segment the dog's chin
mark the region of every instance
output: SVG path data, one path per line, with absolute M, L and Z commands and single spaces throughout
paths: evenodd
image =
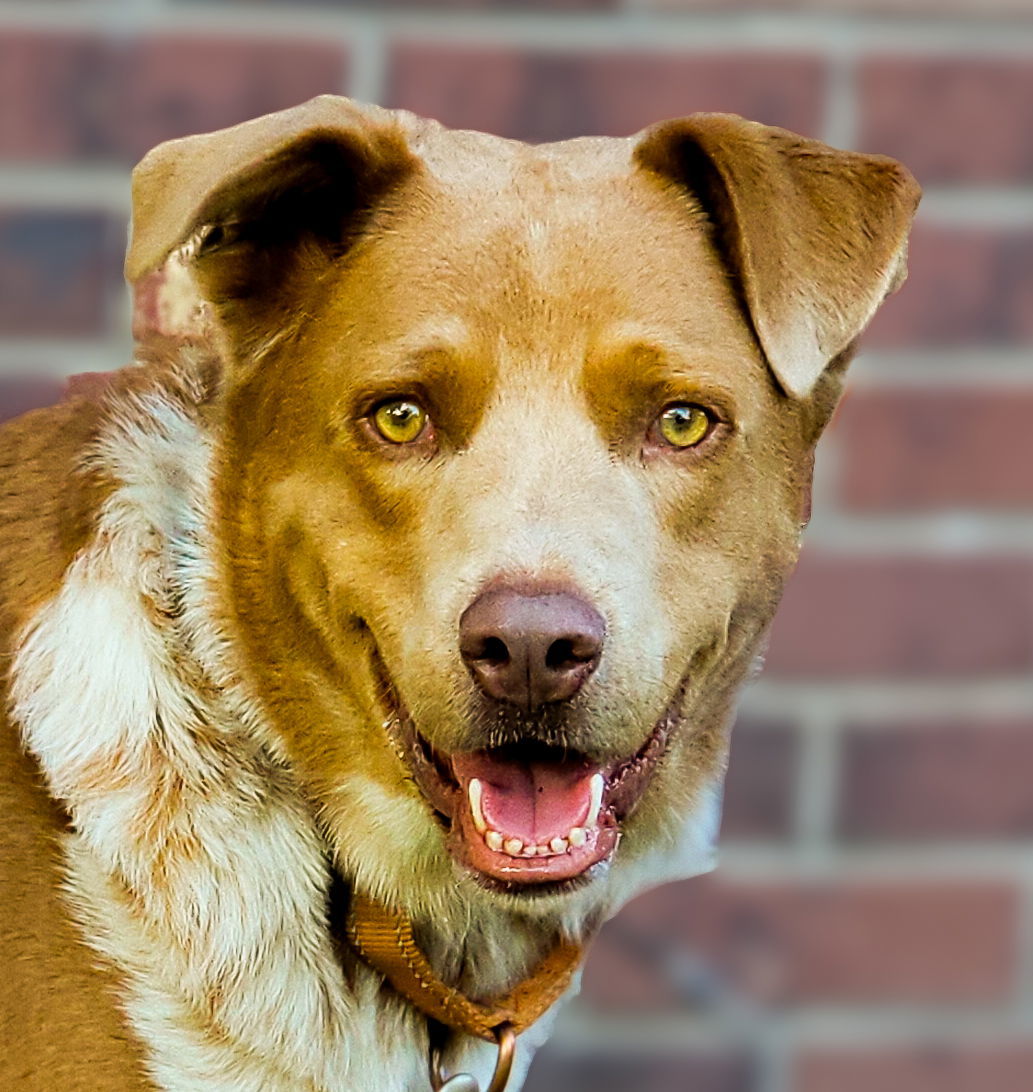
M 388 707 L 384 725 L 390 740 L 446 834 L 445 842 L 455 863 L 483 890 L 508 900 L 547 901 L 579 891 L 605 875 L 618 849 L 623 826 L 645 794 L 680 718 L 685 689 L 683 684 L 634 754 L 602 765 L 579 753 L 528 737 L 504 746 L 450 753 L 439 750 L 419 731 L 385 674 L 382 679 Z

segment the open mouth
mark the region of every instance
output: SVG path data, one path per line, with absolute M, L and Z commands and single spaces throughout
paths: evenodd
M 445 755 L 419 733 L 390 682 L 378 655 L 374 658 L 390 715 L 383 724 L 398 754 L 412 772 L 416 784 L 448 832 L 447 844 L 454 858 L 486 886 L 510 892 L 530 893 L 574 884 L 611 859 L 620 840 L 622 823 L 632 814 L 646 790 L 679 720 L 685 691 L 683 684 L 641 747 L 625 759 L 602 765 L 579 753 L 530 738 L 507 746 Z

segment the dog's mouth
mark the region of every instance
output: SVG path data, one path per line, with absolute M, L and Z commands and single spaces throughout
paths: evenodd
M 455 860 L 470 871 L 482 885 L 509 893 L 527 894 L 557 891 L 579 884 L 612 858 L 620 840 L 622 826 L 641 800 L 679 722 L 686 687 L 682 685 L 642 746 L 627 758 L 603 765 L 577 752 L 529 738 L 499 747 L 447 754 L 437 749 L 417 730 L 380 662 L 376 663 L 390 714 L 383 727 L 421 792 L 447 831 L 447 845 Z

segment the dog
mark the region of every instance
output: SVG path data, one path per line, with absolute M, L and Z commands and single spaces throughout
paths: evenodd
M 700 114 L 658 124 L 629 139 L 588 138 L 534 147 L 328 96 L 224 131 L 161 144 L 136 168 L 127 278 L 139 284 L 175 266 L 197 290 L 208 325 L 203 337 L 143 339 L 133 366 L 0 430 L 0 615 L 6 671 L 3 777 L 6 1090 L 47 1091 L 415 1092 L 518 1087 L 595 930 L 627 899 L 652 885 L 709 869 L 735 693 L 753 671 L 808 516 L 812 458 L 862 329 L 904 276 L 906 241 L 919 190 L 904 167 L 727 115 Z

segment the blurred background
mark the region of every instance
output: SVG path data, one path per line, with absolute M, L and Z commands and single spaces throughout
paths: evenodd
M 530 1092 L 1026 1092 L 1033 1087 L 1033 257 L 1033 0 L 434 0 L 376 4 L 178 0 L 0 0 L 0 409 L 5 417 L 59 397 L 64 376 L 119 366 L 131 357 L 130 302 L 121 280 L 130 165 L 155 142 L 236 122 L 331 91 L 534 142 L 590 133 L 627 134 L 655 120 L 699 110 L 733 111 L 843 146 L 900 157 L 927 188 L 912 248 L 911 279 L 876 322 L 853 369 L 853 389 L 819 451 L 814 524 L 776 627 L 766 671 L 745 697 L 733 747 L 719 872 L 643 896 L 604 931 L 589 962 L 583 996 L 533 1070 Z

